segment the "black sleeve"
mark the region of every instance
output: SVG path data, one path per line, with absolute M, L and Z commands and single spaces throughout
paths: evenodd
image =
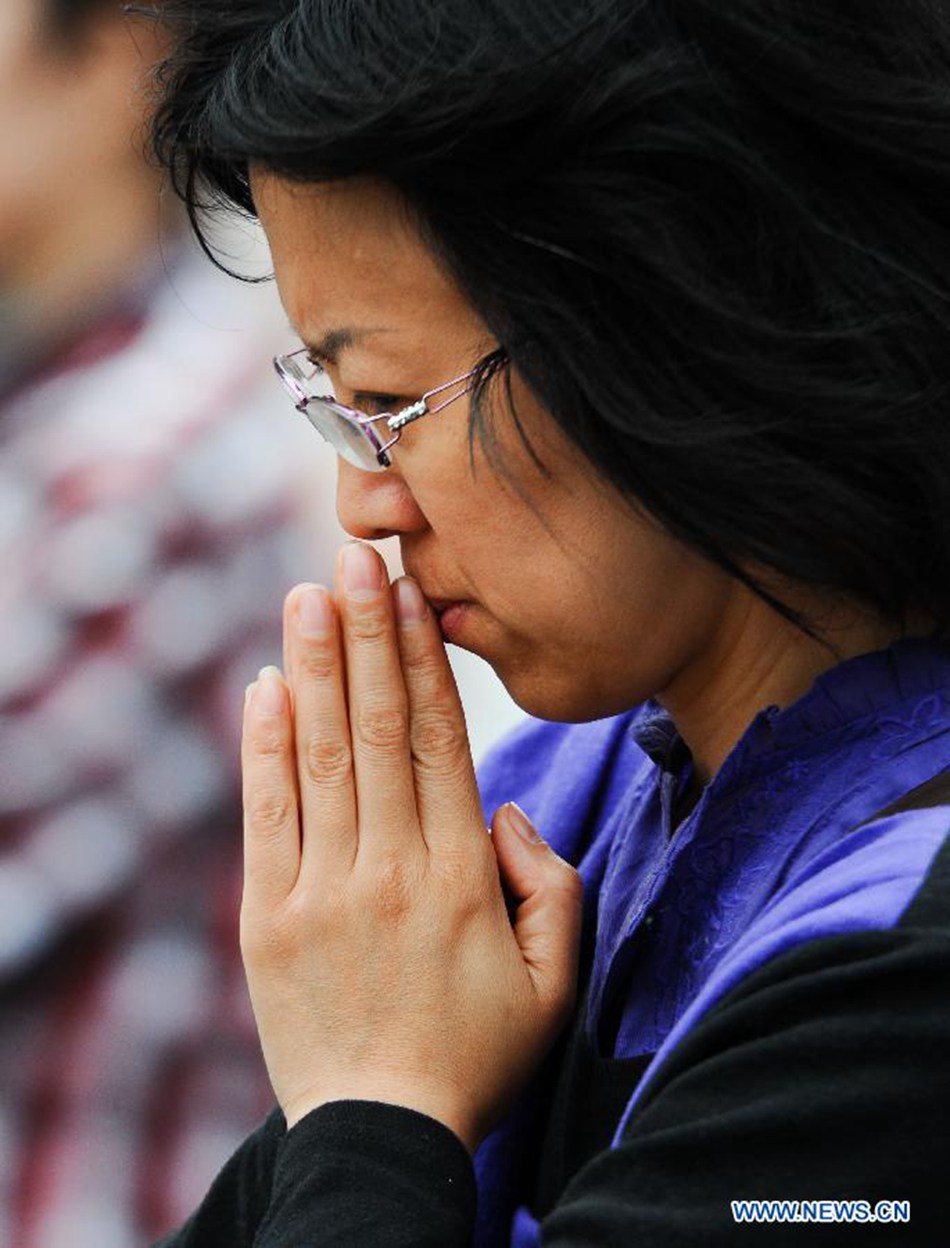
M 270 1211 L 254 1242 L 254 1248 L 294 1248 L 317 1243 L 323 1248 L 358 1245 L 362 1248 L 443 1248 L 470 1243 L 476 1203 L 474 1172 L 469 1154 L 457 1136 L 444 1125 L 416 1111 L 378 1102 L 338 1101 L 313 1110 L 287 1133 L 279 1149 Z
M 543 1248 L 732 1248 L 746 1233 L 732 1221 L 731 1199 L 909 1200 L 912 1218 L 909 1225 L 768 1225 L 769 1244 L 798 1245 L 820 1240 L 851 1245 L 899 1243 L 945 1248 L 950 1227 L 950 1187 L 944 1175 L 950 1151 L 950 937 L 899 929 L 818 940 L 771 962 L 742 983 L 701 1021 L 658 1072 L 618 1147 L 599 1154 L 576 1175 L 540 1228 Z M 253 1248 L 296 1248 L 313 1242 L 335 1248 L 469 1248 L 476 1204 L 471 1160 L 454 1133 L 415 1111 L 369 1102 L 338 1102 L 315 1111 L 288 1133 L 279 1147 L 271 1205 Z M 224 1239 L 169 1240 L 169 1245 L 217 1244 Z
M 198 1209 L 181 1229 L 160 1241 L 154 1248 L 250 1248 L 271 1202 L 274 1174 L 279 1148 L 286 1134 L 284 1114 L 276 1108 L 266 1120 L 235 1152 L 218 1175 Z
M 152 1248 L 294 1248 L 317 1243 L 323 1248 L 359 1244 L 369 1248 L 441 1248 L 470 1242 L 476 1202 L 474 1172 L 469 1154 L 454 1133 L 437 1121 L 414 1111 L 377 1102 L 339 1101 L 313 1111 L 287 1132 L 283 1115 L 278 1109 L 239 1147 L 220 1172 L 198 1210 L 181 1229 L 157 1243 Z
M 799 1245 L 813 1242 L 895 1244 L 937 1248 L 950 1242 L 950 1187 L 944 1174 L 950 1151 L 950 936 L 898 930 L 821 939 L 778 958 L 749 977 L 705 1017 L 672 1054 L 651 1083 L 618 1148 L 601 1153 L 577 1174 L 541 1226 L 542 1248 L 695 1248 L 731 1248 L 748 1233 L 734 1223 L 730 1201 L 748 1199 L 910 1201 L 910 1225 L 774 1224 L 759 1228 L 770 1244 Z

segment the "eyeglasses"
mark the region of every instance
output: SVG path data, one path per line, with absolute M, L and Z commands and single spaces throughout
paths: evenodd
M 332 393 L 332 385 L 326 372 L 309 358 L 306 347 L 274 358 L 274 366 L 296 407 L 341 457 L 354 466 L 367 471 L 380 472 L 392 465 L 387 451 L 398 441 L 405 426 L 427 414 L 435 414 L 471 391 L 480 366 L 426 393 L 418 400 L 395 413 L 368 414 L 340 403 Z M 384 442 L 375 428 L 382 421 L 394 436 Z M 455 388 L 453 392 L 433 405 L 431 400 Z

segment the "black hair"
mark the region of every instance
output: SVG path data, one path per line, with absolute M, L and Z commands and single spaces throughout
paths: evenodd
M 755 568 L 864 603 L 895 623 L 919 614 L 950 633 L 950 8 L 932 0 L 315 0 L 168 0 L 181 39 L 164 69 L 154 142 L 198 228 L 203 207 L 224 201 L 253 214 L 249 163 L 302 183 L 367 175 L 397 187 L 429 242 L 495 334 L 510 362 L 600 474 L 674 535 L 749 584 L 796 622 Z M 471 420 L 485 440 L 481 404 Z

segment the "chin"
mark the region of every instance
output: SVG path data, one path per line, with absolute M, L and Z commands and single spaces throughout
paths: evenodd
M 639 696 L 615 688 L 611 690 L 599 689 L 595 678 L 578 672 L 566 673 L 543 673 L 535 669 L 511 672 L 495 667 L 495 671 L 509 695 L 519 708 L 534 718 L 563 723 L 582 723 L 618 715 L 646 700 L 650 696 L 647 692 Z

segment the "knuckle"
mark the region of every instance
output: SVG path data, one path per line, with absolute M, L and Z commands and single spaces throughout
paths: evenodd
M 391 626 L 385 599 L 381 597 L 378 602 L 369 602 L 361 604 L 360 609 L 351 612 L 348 621 L 348 630 L 351 638 L 361 643 L 373 643 L 382 642 L 388 638 Z
M 292 820 L 294 815 L 294 806 L 289 794 L 270 789 L 252 789 L 246 800 L 247 815 L 253 830 L 263 834 L 284 830 Z
M 368 704 L 360 707 L 357 713 L 355 727 L 358 739 L 366 748 L 378 751 L 392 751 L 405 744 L 408 736 L 408 712 L 405 704 Z
M 267 950 L 258 928 L 247 923 L 242 919 L 239 932 L 239 946 L 243 963 L 247 966 L 256 965 L 267 961 Z
M 464 920 L 483 908 L 498 883 L 497 869 L 487 870 L 484 861 L 465 849 L 442 849 L 439 854 L 436 869 L 439 880 L 452 899 L 453 912 Z
M 338 787 L 353 782 L 353 764 L 352 753 L 348 745 L 338 740 L 329 740 L 315 736 L 307 741 L 304 753 L 306 774 L 309 780 L 316 784 L 332 787 Z
M 346 929 L 347 912 L 344 898 L 332 890 L 297 889 L 279 906 L 264 910 L 258 905 L 249 905 L 246 894 L 240 912 L 239 941 L 243 959 L 265 969 L 270 966 L 284 968 L 299 957 L 310 958 L 314 948 L 323 946 L 327 939 L 338 939 Z
M 304 648 L 299 659 L 301 674 L 310 680 L 317 682 L 324 682 L 336 676 L 338 672 L 338 665 L 335 651 L 331 643 L 312 641 Z
M 287 734 L 281 725 L 259 729 L 255 734 L 252 741 L 253 752 L 259 757 L 268 760 L 281 757 L 287 749 Z
M 279 922 L 281 938 L 287 945 L 312 947 L 314 933 L 322 931 L 328 917 L 327 901 L 323 891 L 305 887 L 296 889 L 289 897 L 281 913 Z
M 413 673 L 419 683 L 425 686 L 441 684 L 443 658 L 429 647 L 406 646 L 402 654 L 402 662 L 405 669 Z
M 295 953 L 299 940 L 297 932 L 283 917 L 272 918 L 268 921 L 248 918 L 242 910 L 239 931 L 239 944 L 244 964 L 264 969 L 283 965 Z
M 243 960 L 246 964 L 265 965 L 280 958 L 283 942 L 279 933 L 256 917 L 250 916 L 245 907 L 241 912 L 239 928 L 239 944 Z
M 417 692 L 420 702 L 427 702 L 447 708 L 453 708 L 460 711 L 460 705 L 457 686 L 451 671 L 446 669 L 446 659 L 444 654 L 440 655 L 429 650 L 420 650 L 414 651 L 404 651 L 401 657 L 408 685 Z
M 584 887 L 582 878 L 576 869 L 562 859 L 557 859 L 562 865 L 560 888 L 572 902 L 579 906 L 583 900 Z
M 422 766 L 441 763 L 455 765 L 467 752 L 467 735 L 461 724 L 452 717 L 443 713 L 420 714 L 416 716 L 412 726 L 412 752 Z

